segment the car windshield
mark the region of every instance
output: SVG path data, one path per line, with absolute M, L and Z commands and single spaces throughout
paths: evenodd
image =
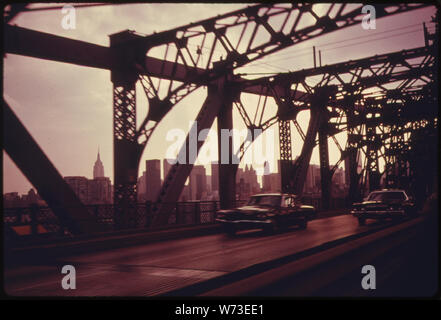
M 263 205 L 276 206 L 280 205 L 281 201 L 281 196 L 274 195 L 268 196 L 255 196 L 251 197 L 248 204 L 251 205 Z
M 374 192 L 369 195 L 367 200 L 372 201 L 380 201 L 399 200 L 404 200 L 405 198 L 405 196 L 403 192 Z

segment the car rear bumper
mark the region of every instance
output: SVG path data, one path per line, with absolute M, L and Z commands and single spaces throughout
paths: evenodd
M 405 211 L 403 210 L 388 210 L 368 211 L 356 211 L 352 210 L 351 212 L 355 217 L 360 218 L 378 219 L 389 218 L 401 217 L 405 216 Z
M 273 222 L 269 219 L 265 220 L 250 220 L 246 219 L 236 220 L 229 220 L 218 218 L 214 220 L 220 223 L 225 226 L 233 226 L 236 228 L 244 229 L 247 228 L 259 228 L 264 227 L 269 225 Z

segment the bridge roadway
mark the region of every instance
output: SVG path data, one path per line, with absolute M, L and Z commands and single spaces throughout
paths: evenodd
M 245 268 L 260 263 L 302 251 L 337 239 L 385 226 L 374 221 L 364 226 L 359 226 L 357 220 L 350 215 L 337 216 L 310 221 L 306 230 L 301 230 L 294 226 L 288 230 L 271 235 L 266 235 L 257 230 L 242 231 L 233 237 L 222 234 L 211 235 L 139 245 L 125 248 L 111 249 L 99 252 L 81 254 L 39 262 L 29 265 L 5 269 L 5 289 L 7 294 L 14 296 L 148 296 L 164 294 L 169 291 Z M 76 269 L 76 290 L 63 290 L 61 286 L 62 275 L 61 268 L 65 265 L 73 265 Z

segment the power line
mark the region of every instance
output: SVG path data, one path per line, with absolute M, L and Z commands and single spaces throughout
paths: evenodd
M 372 41 L 365 41 L 354 43 L 348 45 L 331 48 L 326 49 L 325 51 L 328 51 L 336 49 L 343 48 L 356 45 L 359 44 L 365 44 L 374 41 L 391 38 L 392 36 L 386 36 L 388 37 L 383 37 L 371 40 Z M 393 36 L 394 37 L 398 37 L 407 34 L 419 32 L 422 32 L 422 30 L 417 30 L 413 31 L 405 32 L 394 35 Z
M 392 29 L 378 32 L 375 32 L 375 34 L 373 34 L 362 36 L 355 37 L 338 41 L 335 41 L 322 44 L 319 44 L 320 48 L 323 47 L 330 45 L 335 45 L 333 44 L 341 43 L 353 40 L 358 40 L 362 38 L 366 38 L 379 35 L 380 34 L 392 32 L 397 30 L 401 30 L 410 28 L 416 26 L 422 26 L 422 21 L 421 23 L 417 23 L 404 26 L 397 28 Z M 297 52 L 301 52 L 306 50 L 310 51 L 313 47 L 309 47 L 307 48 L 303 48 L 296 51 Z M 280 57 L 284 55 L 290 55 L 293 53 L 291 52 L 286 52 L 283 54 L 277 55 Z M 434 22 L 428 21 L 424 21 L 427 23 L 432 23 Z
M 377 32 L 374 34 L 363 36 L 351 38 L 339 41 L 329 42 L 330 43 L 321 44 L 319 48 L 325 47 L 331 45 L 336 45 L 334 44 L 342 43 L 354 40 L 359 40 L 363 38 L 376 37 L 381 34 L 392 32 L 398 30 L 409 29 L 407 28 L 413 27 L 417 25 L 421 25 L 421 23 L 416 23 L 418 24 L 414 24 L 398 28 L 396 28 L 380 32 Z M 301 52 L 307 50 L 311 50 L 311 48 L 306 48 L 293 52 L 288 52 L 284 54 L 289 56 L 290 57 L 286 57 L 280 58 L 283 55 L 278 55 L 280 59 L 276 59 L 268 60 L 267 63 L 270 62 L 270 63 L 278 61 L 281 61 L 289 59 L 293 57 L 298 57 L 306 55 L 308 55 L 311 53 L 303 53 L 299 55 L 298 52 Z M 369 42 L 381 39 L 383 39 L 398 35 L 404 34 L 406 33 L 396 33 L 398 34 L 391 35 L 387 37 L 382 37 L 374 39 L 365 42 Z M 420 30 L 419 28 L 412 31 L 415 32 Z M 406 32 L 409 33 L 411 32 Z
M 384 37 L 375 38 L 367 41 L 358 42 L 350 44 L 344 46 L 340 46 L 331 48 L 327 48 L 327 49 L 323 51 L 330 51 L 336 49 L 348 47 L 353 46 L 359 44 L 363 44 L 368 43 L 379 40 L 386 39 L 393 37 L 396 37 L 407 34 L 419 32 L 422 31 L 419 29 L 417 30 L 416 30 L 405 32 L 395 34 Z M 272 63 L 278 61 L 282 61 L 307 55 L 310 55 L 310 53 L 300 54 L 302 55 L 296 55 L 292 53 L 291 52 L 292 56 L 274 60 L 268 60 L 267 65 L 269 61 L 270 62 Z M 264 63 L 259 61 L 255 63 L 257 64 L 250 64 L 250 66 L 258 66 L 260 63 Z M 333 43 L 340 43 L 345 42 L 347 41 L 340 41 Z M 276 67 L 283 68 L 279 66 L 278 66 Z

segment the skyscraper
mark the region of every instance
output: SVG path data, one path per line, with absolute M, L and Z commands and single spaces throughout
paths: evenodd
M 138 178 L 137 185 L 137 193 L 138 201 L 144 202 L 145 200 L 146 202 L 146 172 L 144 171 L 141 177 Z
M 161 187 L 161 163 L 159 159 L 154 159 L 152 160 L 146 160 L 146 200 L 155 201 Z
M 74 192 L 82 203 L 88 203 L 89 199 L 89 181 L 86 177 L 78 176 L 67 176 L 69 177 L 64 177 L 64 179 Z
M 211 165 L 211 189 L 213 192 L 219 190 L 219 166 L 217 162 L 212 162 Z
M 98 149 L 97 159 L 94 165 L 93 171 L 93 175 L 94 179 L 104 177 L 104 168 L 103 164 L 100 159 L 100 156 L 99 151 Z
M 163 159 L 163 174 L 164 182 L 170 169 L 173 165 L 169 163 L 171 162 L 168 162 L 173 160 L 171 159 Z
M 111 183 L 109 177 L 98 177 L 88 181 L 88 203 L 93 204 L 104 204 L 111 203 Z
M 202 197 L 205 192 L 206 194 L 206 176 L 205 167 L 202 165 L 194 165 L 192 171 L 190 175 L 190 182 L 189 187 L 190 185 L 191 200 L 201 200 Z

